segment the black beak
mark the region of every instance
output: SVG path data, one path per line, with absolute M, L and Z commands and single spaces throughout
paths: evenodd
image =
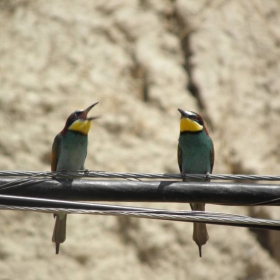
M 189 116 L 185 111 L 179 108 L 178 107 L 178 111 L 181 113 L 182 117 L 188 118 Z
M 91 105 L 83 111 L 81 115 L 78 117 L 81 119 L 88 120 L 92 120 L 97 118 L 99 117 L 93 117 L 87 118 L 87 115 L 90 110 L 96 105 L 100 102 L 97 102 Z

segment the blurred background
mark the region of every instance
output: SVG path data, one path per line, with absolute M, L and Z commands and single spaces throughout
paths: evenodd
M 121 172 L 179 172 L 176 159 L 180 115 L 176 108 L 200 112 L 206 120 L 216 151 L 214 173 L 279 174 L 280 162 L 280 58 L 280 2 L 276 0 L 256 0 L 252 1 L 232 0 L 106 0 L 45 1 L 19 0 L 0 0 L 0 130 L 0 170 L 50 170 L 51 145 L 55 136 L 64 126 L 66 118 L 74 110 L 84 108 L 97 101 L 101 102 L 92 110 L 92 115 L 103 115 L 93 125 L 89 135 L 89 147 L 86 165 L 87 169 Z M 280 271 L 279 233 L 271 231 L 253 231 L 248 229 L 216 226 L 208 226 L 210 239 L 203 249 L 203 259 L 199 258 L 197 246 L 192 240 L 192 224 L 175 222 L 97 216 L 69 215 L 67 227 L 67 240 L 61 247 L 60 255 L 54 255 L 55 250 L 51 240 L 54 223 L 53 215 L 27 212 L 1 211 L 0 216 L 0 279 L 128 279 L 162 279 L 279 279 Z M 235 207 L 207 205 L 206 210 L 248 215 L 267 218 L 280 219 L 280 209 L 276 207 Z M 188 204 L 142 204 L 132 205 L 173 209 L 190 209 Z

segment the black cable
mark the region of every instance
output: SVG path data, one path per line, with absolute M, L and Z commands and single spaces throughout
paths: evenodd
M 42 179 L 34 178 L 28 179 L 0 178 L 0 194 L 14 195 L 28 197 L 36 197 L 57 199 L 87 201 L 137 202 L 165 202 L 188 203 L 200 202 L 201 203 L 227 205 L 237 206 L 241 205 L 245 206 L 254 205 L 280 205 L 280 185 L 262 184 L 231 183 L 209 182 L 195 182 L 163 181 L 135 181 L 113 180 L 55 180 L 46 178 Z

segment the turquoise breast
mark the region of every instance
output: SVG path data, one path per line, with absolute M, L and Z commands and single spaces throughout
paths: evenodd
M 59 153 L 59 157 L 56 170 L 59 171 L 63 170 L 70 171 L 84 169 L 84 164 L 87 153 L 88 138 L 87 135 L 83 135 L 83 134 L 72 131 L 67 131 L 67 133 L 63 136 L 61 140 L 61 144 Z
M 182 172 L 189 174 L 204 174 L 211 171 L 211 151 L 213 148 L 212 139 L 204 132 L 206 131 L 202 131 L 198 133 L 184 133 L 180 135 L 179 140 L 179 145 L 182 151 Z

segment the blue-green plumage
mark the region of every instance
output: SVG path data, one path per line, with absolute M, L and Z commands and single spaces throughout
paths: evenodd
M 84 164 L 87 153 L 88 139 L 87 135 L 74 131 L 68 131 L 64 134 L 66 135 L 58 134 L 56 137 L 55 141 L 59 141 L 60 145 L 58 153 L 59 153 L 57 164 L 56 171 L 66 170 L 68 171 L 72 171 L 84 169 Z
M 202 131 L 194 133 L 195 132 L 184 132 L 180 134 L 179 141 L 178 149 L 180 149 L 180 161 L 180 166 L 181 172 L 188 174 L 204 174 L 212 172 L 213 165 L 211 161 L 212 156 L 213 144 L 211 139 L 203 129 Z

